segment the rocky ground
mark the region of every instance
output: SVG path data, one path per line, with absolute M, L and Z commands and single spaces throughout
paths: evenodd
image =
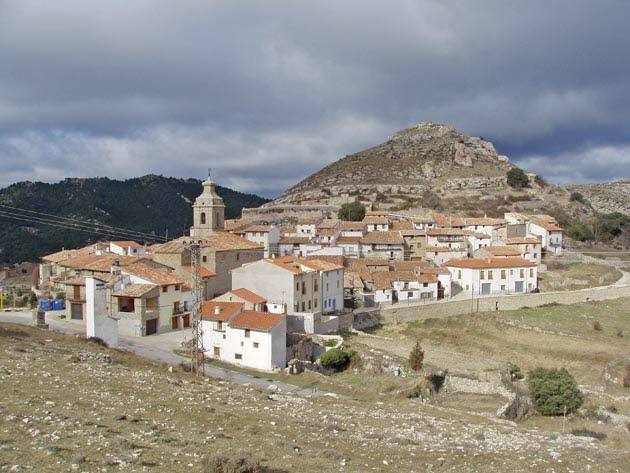
M 448 410 L 405 399 L 384 399 L 381 403 L 327 397 L 312 399 L 215 380 L 196 378 L 177 367 L 175 369 L 73 337 L 3 323 L 0 327 L 0 471 L 215 471 L 207 460 L 218 454 L 249 454 L 277 471 L 557 471 L 629 471 L 628 451 L 590 438 L 520 428 L 505 421 L 491 421 L 478 416 L 456 414 Z
M 619 181 L 595 184 L 588 184 L 569 186 L 568 189 L 573 192 L 578 192 L 582 194 L 598 212 L 604 213 L 621 212 L 630 215 L 630 180 L 621 180 Z

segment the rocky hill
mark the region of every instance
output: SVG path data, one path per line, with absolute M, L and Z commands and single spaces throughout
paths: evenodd
M 431 192 L 433 205 L 454 211 L 479 211 L 483 213 L 495 213 L 505 210 L 533 210 L 545 206 L 540 203 L 562 201 L 568 202 L 568 191 L 549 185 L 533 173 L 527 173 L 530 185 L 523 189 L 513 189 L 507 183 L 507 173 L 515 167 L 506 156 L 498 154 L 493 144 L 479 137 L 468 136 L 449 126 L 426 122 L 393 134 L 384 143 L 345 157 L 325 167 L 288 190 L 275 200 L 253 211 L 246 210 L 245 214 L 254 218 L 282 214 L 333 213 L 344 203 L 358 199 L 371 208 L 398 210 L 426 206 L 426 193 Z M 479 207 L 478 198 L 487 203 Z
M 578 192 L 599 212 L 604 213 L 621 212 L 630 215 L 630 179 L 612 182 L 567 186 L 571 192 Z
M 0 204 L 59 216 L 91 221 L 137 231 L 165 235 L 167 230 L 170 237 L 181 236 L 192 224 L 192 203 L 202 190 L 201 181 L 194 179 L 179 179 L 153 175 L 147 176 L 121 181 L 104 178 L 78 179 L 74 178 L 51 184 L 36 182 L 21 182 L 0 190 Z M 8 219 L 0 213 L 0 262 L 10 263 L 35 260 L 42 255 L 59 250 L 63 247 L 77 247 L 106 237 L 65 228 L 39 224 L 29 220 L 29 214 L 24 212 L 25 220 Z M 226 219 L 240 216 L 242 207 L 256 207 L 269 201 L 255 195 L 241 193 L 218 185 L 217 190 L 226 203 Z M 3 212 L 7 209 L 0 207 Z

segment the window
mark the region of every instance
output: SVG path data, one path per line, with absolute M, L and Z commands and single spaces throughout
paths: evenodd
M 214 347 L 213 352 L 214 356 L 220 356 L 220 347 Z
M 411 292 L 408 292 L 407 296 L 409 297 L 407 298 L 413 298 L 413 292 L 409 291 Z
M 481 270 L 483 271 L 480 271 L 480 279 L 483 280 L 485 279 L 485 271 Z
M 493 272 L 494 271 L 490 270 L 488 272 L 488 279 L 491 280 L 493 279 Z
M 305 302 L 303 301 L 301 305 L 302 312 L 305 312 Z
M 206 216 L 205 212 L 202 212 L 200 215 L 200 224 L 205 225 L 206 223 Z
M 221 321 L 217 321 L 216 324 L 216 330 L 219 331 L 223 331 L 223 322 Z
M 318 290 L 318 281 L 316 278 L 314 281 L 314 292 L 317 292 Z
M 237 252 L 236 255 L 236 260 L 239 261 L 240 259 L 240 253 Z
M 529 275 L 531 277 L 535 276 L 534 275 L 534 271 L 533 268 L 530 268 Z
M 314 307 L 317 308 L 318 306 L 318 301 L 316 298 L 314 301 Z
M 299 291 L 300 287 L 300 285 L 299 280 L 296 284 L 296 290 Z
M 426 282 L 424 282 L 423 285 L 423 287 L 426 287 L 424 288 L 428 287 L 428 283 Z
M 162 288 L 162 292 L 165 293 L 167 292 L 168 288 L 167 286 L 163 286 Z
M 235 353 L 235 355 L 234 356 L 236 360 L 242 360 L 242 354 Z
M 523 273 L 525 273 L 524 269 L 520 269 L 520 278 L 524 278 L 525 274 Z
M 462 272 L 460 269 L 458 272 L 458 279 L 461 279 L 462 277 Z
M 340 283 L 338 279 L 337 281 L 337 289 L 339 289 L 340 285 Z
M 501 270 L 501 279 L 506 279 L 506 270 Z
M 253 347 L 254 349 L 258 349 L 259 347 L 259 343 L 257 342 L 253 342 Z
M 329 290 L 329 285 L 330 284 L 326 283 L 326 292 L 330 291 Z
M 308 304 L 308 310 L 311 310 L 311 302 L 309 299 Z
M 175 291 L 180 291 L 180 285 L 175 285 Z
M 324 308 L 327 308 L 327 300 L 324 300 L 323 305 L 324 303 Z
M 501 285 L 501 291 L 505 291 L 506 286 L 505 285 Z
M 246 338 L 250 338 L 250 329 L 245 329 L 244 332 L 244 337 Z
M 207 262 L 207 256 L 202 256 L 202 260 L 203 262 Z

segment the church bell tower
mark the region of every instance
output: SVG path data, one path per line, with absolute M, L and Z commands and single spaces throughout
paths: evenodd
M 224 214 L 225 206 L 222 198 L 216 193 L 215 184 L 212 180 L 209 173 L 208 178 L 202 183 L 203 187 L 203 191 L 197 198 L 193 206 L 193 219 L 194 223 L 191 232 L 191 236 L 198 237 L 205 237 L 217 232 L 224 231 Z

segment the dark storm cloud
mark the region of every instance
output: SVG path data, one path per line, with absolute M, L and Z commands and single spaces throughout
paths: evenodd
M 630 10 L 628 2 L 544 1 L 382 1 L 308 2 L 111 0 L 107 2 L 0 0 L 0 173 L 3 183 L 21 179 L 53 180 L 70 175 L 123 177 L 151 172 L 182 176 L 200 175 L 211 165 L 220 181 L 243 190 L 273 195 L 340 156 L 383 141 L 391 132 L 422 120 L 450 123 L 465 132 L 493 140 L 501 153 L 557 182 L 601 180 L 629 176 L 630 57 L 625 50 L 630 38 L 626 23 Z

